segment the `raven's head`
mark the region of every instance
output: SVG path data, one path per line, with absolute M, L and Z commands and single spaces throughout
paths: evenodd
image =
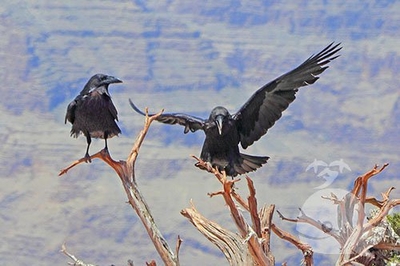
M 99 93 L 105 94 L 109 96 L 110 96 L 108 92 L 108 86 L 113 83 L 121 83 L 123 82 L 119 79 L 115 77 L 103 74 L 97 74 L 93 76 L 92 76 L 86 84 L 84 88 L 81 93 L 81 95 L 84 95 L 89 93 L 95 90 L 100 90 Z
M 214 122 L 216 125 L 218 129 L 219 134 L 222 135 L 223 126 L 225 122 L 229 119 L 230 115 L 228 110 L 225 108 L 221 106 L 218 106 L 213 109 L 210 114 L 209 119 L 210 122 Z

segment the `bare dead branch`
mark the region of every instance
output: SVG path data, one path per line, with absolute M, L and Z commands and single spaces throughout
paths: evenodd
M 303 210 L 299 208 L 301 215 L 296 218 L 298 219 L 292 219 L 284 217 L 277 209 L 277 212 L 282 220 L 285 220 L 290 222 L 299 223 L 305 223 L 310 225 L 333 237 L 335 239 L 340 243 L 340 238 L 335 232 L 330 229 L 332 228 L 327 228 L 324 224 L 320 222 L 305 214 Z
M 384 169 L 390 164 L 387 163 L 383 164 L 381 168 L 378 168 L 378 165 L 376 165 L 369 171 L 362 176 L 358 177 L 355 182 L 354 186 L 352 190 L 352 193 L 360 198 L 361 201 L 365 202 L 367 188 L 366 186 L 370 178 L 378 174 L 384 170 Z M 360 190 L 362 194 L 361 196 L 360 194 Z
M 165 265 L 171 265 L 175 266 L 180 264 L 177 255 L 176 257 L 159 230 L 147 204 L 136 183 L 134 168 L 138 153 L 140 148 L 152 122 L 157 119 L 158 116 L 161 115 L 162 111 L 153 116 L 149 117 L 147 107 L 144 127 L 140 132 L 134 143 L 133 147 L 126 161 L 114 161 L 111 157 L 107 150 L 103 150 L 91 156 L 91 158 L 97 158 L 102 160 L 115 170 L 120 178 L 128 198 L 128 201 L 142 222 L 156 249 L 163 261 Z M 70 169 L 83 162 L 81 158 L 62 170 L 59 175 L 63 175 Z M 154 264 L 150 261 L 150 265 L 155 265 L 155 261 Z
M 224 177 L 224 173 L 219 172 L 217 168 L 207 168 L 208 164 L 196 156 L 192 155 L 193 158 L 198 161 L 196 162 L 195 166 L 201 169 L 206 170 L 210 173 L 214 174 L 214 175 L 220 182 L 222 185 L 224 182 L 224 178 L 226 179 L 226 176 Z M 234 187 L 232 187 L 231 194 L 234 199 L 244 208 L 248 211 L 250 211 L 248 206 L 246 202 L 240 195 L 236 193 Z M 220 195 L 224 193 L 223 191 L 218 191 L 220 192 L 209 193 L 208 195 L 211 197 L 216 195 Z M 234 179 L 233 182 L 239 182 L 240 178 L 236 179 Z
M 381 248 L 387 250 L 396 250 L 400 249 L 399 244 L 387 243 L 381 241 L 380 235 L 375 235 L 373 229 L 377 226 L 381 226 L 380 232 L 386 230 L 382 222 L 392 208 L 396 206 L 400 205 L 400 199 L 389 200 L 390 192 L 395 188 L 392 187 L 382 194 L 382 201 L 372 197 L 367 197 L 368 182 L 370 178 L 382 172 L 389 164 L 384 164 L 381 168 L 376 165 L 372 169 L 356 179 L 352 190 L 341 199 L 332 193 L 329 197 L 322 197 L 331 200 L 334 204 L 338 205 L 338 223 L 339 229 L 334 232 L 325 227 L 322 223 L 308 216 L 300 209 L 301 215 L 295 219 L 285 218 L 278 210 L 277 212 L 281 219 L 291 222 L 300 222 L 309 224 L 336 239 L 341 247 L 337 265 L 363 265 L 374 258 L 369 252 L 371 248 L 377 249 Z M 377 213 L 365 223 L 365 203 L 372 204 L 378 208 Z M 272 225 L 272 230 L 279 236 L 296 245 L 294 239 L 286 234 L 279 231 L 275 225 Z M 354 216 L 357 222 L 353 225 Z M 377 242 L 371 245 L 371 241 Z
M 399 244 L 385 243 L 380 243 L 374 246 L 375 249 L 387 250 L 400 251 L 400 246 Z
M 236 188 L 232 188 L 231 194 L 232 196 L 239 205 L 243 208 L 249 212 L 250 212 L 250 208 L 249 206 L 242 197 L 238 194 L 237 193 L 235 189 Z
M 218 195 L 223 195 L 224 192 L 222 191 L 218 191 L 214 192 L 210 192 L 206 194 L 211 198 Z
M 65 168 L 60 171 L 59 176 L 66 174 L 68 171 L 69 170 L 78 165 L 84 162 L 86 162 L 87 159 L 83 157 L 79 159 L 70 164 L 69 166 Z M 107 150 L 105 149 L 102 150 L 90 156 L 90 160 L 96 158 L 104 160 L 108 160 L 105 158 L 110 156 Z
M 382 207 L 387 200 L 389 199 L 389 194 L 390 196 L 391 191 L 395 189 L 394 187 L 390 187 L 385 193 L 382 193 L 382 200 L 377 200 L 376 198 L 372 197 L 367 197 L 365 202 L 375 206 L 379 208 L 383 208 Z
M 179 253 L 181 245 L 183 241 L 180 237 L 179 234 L 177 239 L 176 246 L 176 250 L 175 248 L 176 254 L 176 258 L 178 262 L 179 260 Z
M 164 111 L 163 109 L 158 113 L 154 115 L 149 117 L 148 114 L 148 108 L 145 109 L 146 117 L 144 123 L 144 128 L 139 134 L 137 138 L 134 143 L 133 147 L 126 161 L 128 168 L 130 175 L 131 173 L 132 181 L 136 180 L 135 179 L 134 173 L 134 168 L 135 164 L 138 154 L 140 148 L 144 140 L 150 126 L 152 122 L 156 120 L 163 112 Z
M 191 223 L 211 242 L 217 246 L 226 257 L 230 265 L 250 265 L 251 259 L 250 255 L 245 251 L 247 251 L 246 244 L 241 240 L 240 236 L 225 229 L 214 222 L 209 220 L 200 214 L 196 209 L 192 202 L 190 202 L 190 207 L 185 209 L 180 212 L 184 217 L 188 218 Z
M 248 199 L 248 205 L 240 195 L 235 192 L 234 183 L 240 181 L 240 179 L 228 180 L 225 172 L 220 173 L 217 169 L 210 168 L 208 164 L 195 156 L 193 156 L 197 161 L 196 166 L 202 169 L 205 169 L 209 172 L 213 173 L 223 187 L 224 190 L 208 194 L 211 196 L 222 195 L 230 211 L 232 217 L 238 229 L 241 241 L 246 244 L 247 248 L 241 247 L 242 252 L 237 253 L 242 257 L 234 262 L 249 260 L 244 258 L 251 257 L 253 262 L 250 264 L 263 265 L 274 265 L 274 258 L 271 253 L 265 253 L 264 250 L 268 250 L 269 244 L 265 244 L 265 239 L 260 239 L 262 238 L 260 217 L 258 217 L 254 186 L 250 178 L 248 178 L 248 186 L 250 191 L 250 195 Z M 253 227 L 248 224 L 238 209 L 234 199 L 252 215 Z M 181 212 L 186 217 L 191 217 L 187 208 Z M 215 232 L 219 239 L 225 239 L 226 237 L 219 232 Z M 224 249 L 220 248 L 224 253 L 230 263 L 230 255 L 225 253 Z M 199 225 L 194 224 L 199 231 L 203 231 Z M 258 235 L 252 228 L 258 228 Z M 266 229 L 267 232 L 270 229 Z M 248 250 L 245 252 L 242 250 Z
M 301 242 L 297 237 L 281 229 L 274 224 L 271 224 L 271 228 L 274 233 L 279 237 L 291 243 L 303 252 L 303 263 L 307 266 L 312 266 L 313 264 L 313 251 L 311 246 L 306 243 Z
M 266 255 L 268 263 L 274 264 L 275 259 L 270 249 L 270 229 L 273 211 L 274 207 L 268 209 L 264 207 L 258 214 L 257 200 L 256 197 L 256 192 L 253 181 L 247 176 L 246 178 L 249 191 L 248 202 L 248 210 L 250 214 L 252 222 L 252 228 L 259 239 L 262 239 L 261 246 L 262 253 Z
M 366 247 L 355 256 L 351 258 L 348 261 L 342 262 L 341 266 L 342 265 L 351 265 L 350 263 L 355 261 L 360 258 L 373 247 L 375 246 L 373 245 L 369 245 Z
M 256 196 L 255 198 L 256 193 L 253 182 L 249 177 L 246 177 L 250 194 L 248 197 L 248 207 L 249 205 L 250 214 L 252 222 L 252 227 L 257 236 L 257 237 L 261 238 L 262 237 L 261 230 L 261 223 L 257 208 L 257 201 Z
M 72 260 L 73 260 L 73 263 L 68 263 L 69 265 L 80 266 L 95 266 L 97 265 L 91 264 L 87 264 L 82 261 L 78 259 L 72 254 L 67 251 L 65 243 L 63 243 L 60 251 L 67 256 Z
M 276 211 L 281 219 L 281 220 L 286 221 L 297 223 L 299 220 L 299 218 L 295 219 L 288 218 L 283 215 L 279 210 L 276 210 Z M 300 207 L 299 210 L 301 211 Z
M 363 229 L 366 231 L 367 231 L 378 224 L 388 215 L 389 211 L 395 207 L 396 206 L 400 205 L 400 199 L 392 199 L 394 200 L 387 201 L 380 209 L 377 215 L 371 219 L 365 224 Z
M 260 220 L 261 232 L 262 238 L 263 240 L 261 244 L 265 254 L 270 257 L 270 260 L 274 259 L 271 253 L 270 240 L 271 231 L 272 219 L 275 208 L 275 205 L 271 204 L 269 207 L 265 206 L 260 210 L 259 214 Z
M 353 195 L 357 196 L 358 199 L 357 204 L 358 209 L 357 214 L 357 220 L 356 224 L 352 230 L 350 235 L 346 236 L 346 241 L 341 248 L 341 250 L 337 264 L 342 264 L 352 260 L 352 258 L 360 253 L 360 248 L 363 248 L 363 246 L 367 246 L 367 244 L 363 244 L 363 241 L 360 241 L 361 237 L 364 233 L 372 228 L 372 226 L 378 224 L 382 220 L 384 216 L 383 214 L 386 212 L 385 217 L 389 209 L 385 211 L 381 208 L 381 215 L 379 215 L 370 220 L 367 224 L 364 225 L 365 215 L 365 205 L 367 197 L 368 182 L 370 178 L 378 174 L 384 170 L 388 165 L 386 162 L 380 169 L 376 164 L 372 169 L 356 179 L 352 192 Z M 347 205 L 352 208 L 352 205 Z
M 149 266 L 156 266 L 156 262 L 153 260 L 149 262 L 146 262 L 146 265 Z
M 248 246 L 251 254 L 256 263 L 260 265 L 272 265 L 268 257 L 264 253 L 257 236 L 249 225 L 245 222 L 244 218 L 237 208 L 231 196 L 231 190 L 233 181 L 227 180 L 225 175 L 223 186 L 224 188 L 224 193 L 223 195 L 224 199 L 230 210 L 233 219 L 238 229 L 240 234 L 243 238 L 248 239 Z

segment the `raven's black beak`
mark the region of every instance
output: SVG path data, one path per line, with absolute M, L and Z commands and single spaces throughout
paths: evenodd
M 115 77 L 111 76 L 107 76 L 107 77 L 104 81 L 103 83 L 107 84 L 118 83 L 122 83 L 122 80 L 119 79 Z
M 119 79 L 115 77 L 111 76 L 106 76 L 106 78 L 102 80 L 98 89 L 100 89 L 99 93 L 105 94 L 111 98 L 111 97 L 108 91 L 108 85 L 114 83 L 121 83 L 123 82 Z M 103 86 L 104 85 L 106 86 Z
M 222 135 L 223 122 L 224 118 L 222 115 L 218 115 L 215 120 L 218 130 L 219 134 Z

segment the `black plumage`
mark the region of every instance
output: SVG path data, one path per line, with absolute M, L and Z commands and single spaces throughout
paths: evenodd
M 85 155 L 86 160 L 90 162 L 89 149 L 91 142 L 91 138 L 100 138 L 105 139 L 105 149 L 108 150 L 107 139 L 117 135 L 122 132 L 115 121 L 118 121 L 117 115 L 117 111 L 111 99 L 108 89 L 109 85 L 113 83 L 121 83 L 122 81 L 112 76 L 101 74 L 96 74 L 90 78 L 78 96 L 68 105 L 65 120 L 66 124 L 68 120 L 72 125 L 71 136 L 78 137 L 82 133 L 86 136 L 87 142 L 87 147 Z
M 250 98 L 239 110 L 236 114 L 231 115 L 226 108 L 219 106 L 213 109 L 208 119 L 203 119 L 186 114 L 176 113 L 165 113 L 158 117 L 157 121 L 168 124 L 178 124 L 185 127 L 184 133 L 191 131 L 203 130 L 206 136 L 201 153 L 200 158 L 205 161 L 210 165 L 226 171 L 227 175 L 234 176 L 256 170 L 270 158 L 266 156 L 253 156 L 240 153 L 238 146 L 239 142 L 244 149 L 251 145 L 267 132 L 281 116 L 283 111 L 295 100 L 295 95 L 299 87 L 306 86 L 312 84 L 318 80 L 318 75 L 328 68 L 327 64 L 331 61 L 338 57 L 337 52 L 341 50 L 340 44 L 331 43 L 319 53 L 310 57 L 296 68 L 268 83 L 255 92 Z M 132 108 L 137 112 L 143 115 L 145 114 L 130 101 Z

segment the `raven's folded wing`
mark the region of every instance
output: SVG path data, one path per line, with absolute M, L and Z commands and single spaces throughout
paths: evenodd
M 309 58 L 296 68 L 268 83 L 255 92 L 250 98 L 239 110 L 233 117 L 237 121 L 237 125 L 240 135 L 242 148 L 246 148 L 256 141 L 267 132 L 282 115 L 283 112 L 295 98 L 295 94 L 299 87 L 306 86 L 314 83 L 318 79 L 317 75 L 321 74 L 324 70 L 328 68 L 327 64 L 331 61 L 338 57 L 337 52 L 341 50 L 340 44 L 331 43 L 319 53 Z
M 106 100 L 110 101 L 108 103 L 108 108 L 111 115 L 114 119 L 114 120 L 118 121 L 118 112 L 115 106 L 112 102 L 110 97 L 107 95 L 102 96 L 106 98 L 108 99 Z
M 77 101 L 81 99 L 83 97 L 79 95 L 68 105 L 66 114 L 65 118 L 65 122 L 66 124 L 68 120 L 72 125 L 74 123 L 75 119 L 75 112 L 77 105 Z

